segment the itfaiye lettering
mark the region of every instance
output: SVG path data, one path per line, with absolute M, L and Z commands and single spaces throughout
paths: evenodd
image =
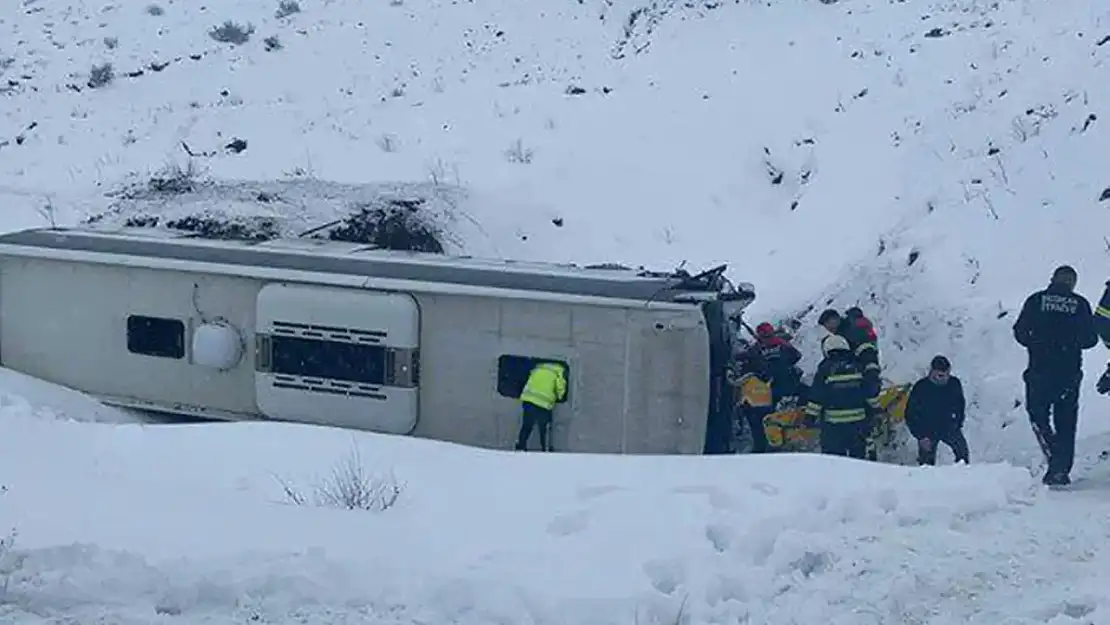
M 1049 294 L 1044 294 L 1041 298 L 1041 308 L 1042 312 L 1060 313 L 1071 315 L 1076 315 L 1078 308 L 1078 300 L 1073 297 L 1065 295 Z

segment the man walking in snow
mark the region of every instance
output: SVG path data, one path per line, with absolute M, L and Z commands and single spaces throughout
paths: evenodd
M 946 357 L 939 355 L 931 360 L 929 374 L 914 384 L 910 392 L 905 411 L 905 422 L 911 433 L 918 440 L 918 465 L 936 465 L 937 445 L 944 443 L 952 449 L 957 462 L 969 463 L 968 444 L 962 430 L 965 419 L 966 402 L 961 382 L 958 377 L 951 375 L 951 363 Z
M 807 420 L 820 424 L 820 445 L 822 454 L 843 455 L 864 460 L 867 452 L 867 441 L 872 425 L 872 413 L 868 402 L 870 394 L 862 372 L 849 347 L 847 340 L 837 334 L 824 340 L 825 358 L 818 366 L 808 397 L 805 413 Z
M 1110 348 L 1110 281 L 1107 281 L 1105 289 L 1095 310 L 1095 323 L 1097 332 L 1103 343 L 1108 348 Z M 1110 363 L 1108 363 L 1107 368 L 1098 381 L 1096 387 L 1097 393 L 1104 394 L 1110 393 Z
M 1049 485 L 1070 485 L 1070 473 L 1073 467 L 1078 415 L 1078 397 L 1082 376 L 1082 351 L 1095 347 L 1099 341 L 1089 300 L 1074 291 L 1078 275 L 1072 266 L 1063 265 L 1054 270 L 1049 287 L 1031 294 L 1025 301 L 1020 314 L 1013 327 L 1014 339 L 1028 351 L 1028 365 L 1023 374 L 1026 406 L 1036 438 L 1046 458 L 1048 466 L 1042 482 Z

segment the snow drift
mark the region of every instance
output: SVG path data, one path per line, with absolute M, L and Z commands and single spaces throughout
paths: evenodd
M 1110 179 L 1106 179 L 1110 6 L 1091 0 L 910 3 L 846 0 L 839 3 L 591 0 L 547 6 L 506 0 L 281 3 L 53 3 L 29 0 L 0 19 L 0 192 L 6 229 L 102 217 L 109 224 L 143 216 L 172 221 L 204 213 L 293 233 L 341 218 L 351 200 L 380 200 L 382 189 L 460 189 L 456 202 L 436 205 L 453 251 L 539 260 L 704 266 L 727 260 L 736 278 L 758 285 L 757 315 L 800 320 L 810 360 L 814 315 L 826 306 L 862 305 L 877 323 L 888 377 L 908 379 L 938 351 L 950 355 L 972 398 L 969 432 L 975 460 L 1026 460 L 1035 449 L 1019 404 L 1021 354 L 1008 337 L 1017 304 L 1062 261 L 1079 268 L 1081 290 L 1093 297 L 1104 279 Z M 25 624 L 104 619 L 119 623 L 361 622 L 568 623 L 650 622 L 1063 624 L 1107 621 L 1106 439 L 1098 398 L 1085 394 L 1077 493 L 1046 493 L 1025 471 L 1005 464 L 915 469 L 816 457 L 618 458 L 509 454 L 316 428 L 263 424 L 152 427 L 72 423 L 69 418 L 117 420 L 83 398 L 35 389 L 5 373 L 0 411 L 0 533 L 16 527 L 15 546 L 0 546 L 1 617 Z M 289 483 L 312 504 L 317 486 L 354 465 L 376 484 L 403 489 L 386 510 L 326 510 L 289 504 Z M 213 184 L 202 190 L 120 204 L 119 190 L 168 166 L 203 169 Z M 355 448 L 363 464 L 343 464 Z
M 0 474 L 7 477 L 0 528 L 17 527 L 18 566 L 12 568 L 0 616 L 22 623 L 101 619 L 124 625 L 185 620 L 210 623 L 266 622 L 417 623 L 431 620 L 470 623 L 738 622 L 928 623 L 1070 623 L 1069 618 L 1106 619 L 1106 492 L 1047 493 L 1023 470 L 1003 465 L 955 466 L 921 470 L 818 456 L 667 458 L 516 454 L 306 426 L 255 424 L 208 426 L 107 426 L 35 419 L 11 407 L 0 409 Z M 393 476 L 402 492 L 383 512 L 291 506 L 281 483 L 313 484 L 327 476 L 355 450 L 367 477 Z M 1087 481 L 1110 478 L 1102 468 Z

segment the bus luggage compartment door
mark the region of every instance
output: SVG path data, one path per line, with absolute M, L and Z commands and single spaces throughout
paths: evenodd
M 418 421 L 420 316 L 417 301 L 409 294 L 278 283 L 263 286 L 257 299 L 255 388 L 258 407 L 268 418 L 398 434 L 410 434 Z

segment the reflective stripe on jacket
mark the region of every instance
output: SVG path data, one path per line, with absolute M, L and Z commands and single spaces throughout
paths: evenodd
M 1103 343 L 1106 347 L 1110 348 L 1110 282 L 1107 282 L 1105 290 L 1094 311 L 1095 315 L 1094 322 L 1098 333 Z
M 536 366 L 531 372 L 520 397 L 520 401 L 532 404 L 543 409 L 550 410 L 566 396 L 566 379 L 563 365 L 552 363 L 545 363 Z
M 820 419 L 829 424 L 852 423 L 865 420 L 869 413 L 869 401 L 872 397 L 863 373 L 850 352 L 834 351 L 818 367 L 805 411 L 810 417 Z

